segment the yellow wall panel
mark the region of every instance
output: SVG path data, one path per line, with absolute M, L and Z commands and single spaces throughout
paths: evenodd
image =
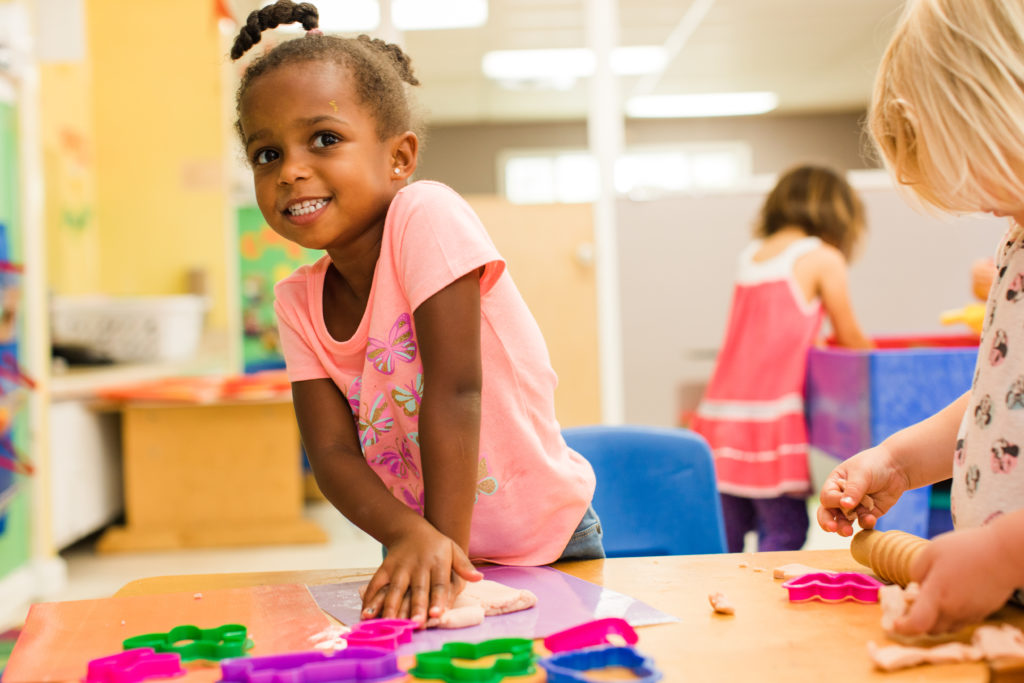
M 96 142 L 97 220 L 102 230 L 99 242 L 100 290 L 114 295 L 154 295 L 186 292 L 188 270 L 199 267 L 207 272 L 214 305 L 209 322 L 220 328 L 226 324 L 225 285 L 228 214 L 221 101 L 221 48 L 211 0 L 149 0 L 140 3 L 121 0 L 87 0 L 88 43 L 92 66 L 93 112 Z

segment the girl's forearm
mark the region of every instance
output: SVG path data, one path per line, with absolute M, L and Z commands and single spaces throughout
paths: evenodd
M 897 465 L 907 476 L 912 488 L 928 485 L 949 478 L 952 473 L 952 464 L 958 430 L 969 401 L 970 392 L 966 392 L 942 410 L 929 418 L 895 433 L 883 441 L 882 446 L 888 449 Z
M 386 487 L 379 477 L 369 466 L 360 454 L 355 455 L 338 453 L 322 454 L 318 457 L 310 453 L 310 462 L 319 487 L 328 501 L 352 523 L 387 547 L 406 534 L 413 533 L 418 526 L 426 523 L 419 515 L 397 499 Z
M 480 431 L 480 392 L 476 388 L 460 391 L 446 391 L 440 387 L 434 387 L 440 390 L 424 396 L 420 416 L 420 439 L 425 501 L 425 516 L 434 526 L 468 552 L 471 521 L 476 494 Z

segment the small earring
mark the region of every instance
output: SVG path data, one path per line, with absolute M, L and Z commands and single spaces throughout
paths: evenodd
M 396 168 L 398 167 L 394 168 L 394 173 L 396 174 L 400 174 L 401 172 L 400 168 Z

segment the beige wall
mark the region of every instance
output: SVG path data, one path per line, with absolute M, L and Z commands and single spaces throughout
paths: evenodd
M 634 120 L 626 122 L 626 145 L 646 145 L 743 140 L 751 144 L 753 174 L 774 173 L 795 163 L 812 162 L 827 164 L 844 170 L 869 168 L 875 166 L 865 155 L 861 124 L 863 111 L 838 113 L 680 120 Z M 544 124 L 494 124 L 443 126 L 428 129 L 417 177 L 441 180 L 464 194 L 491 194 L 499 192 L 497 168 L 499 154 L 506 149 L 567 148 L 583 148 L 587 147 L 586 124 L 582 121 L 574 123 L 559 122 Z

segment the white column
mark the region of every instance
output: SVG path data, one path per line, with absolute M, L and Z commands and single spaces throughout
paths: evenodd
M 594 204 L 594 236 L 596 256 L 596 277 L 600 384 L 602 421 L 606 424 L 621 424 L 624 420 L 624 393 L 622 347 L 614 175 L 614 167 L 623 147 L 624 127 L 618 80 L 611 68 L 611 54 L 618 41 L 618 0 L 586 0 L 586 24 L 588 44 L 595 54 L 596 66 L 589 88 L 588 135 L 590 152 L 597 161 L 599 176 L 599 195 Z

